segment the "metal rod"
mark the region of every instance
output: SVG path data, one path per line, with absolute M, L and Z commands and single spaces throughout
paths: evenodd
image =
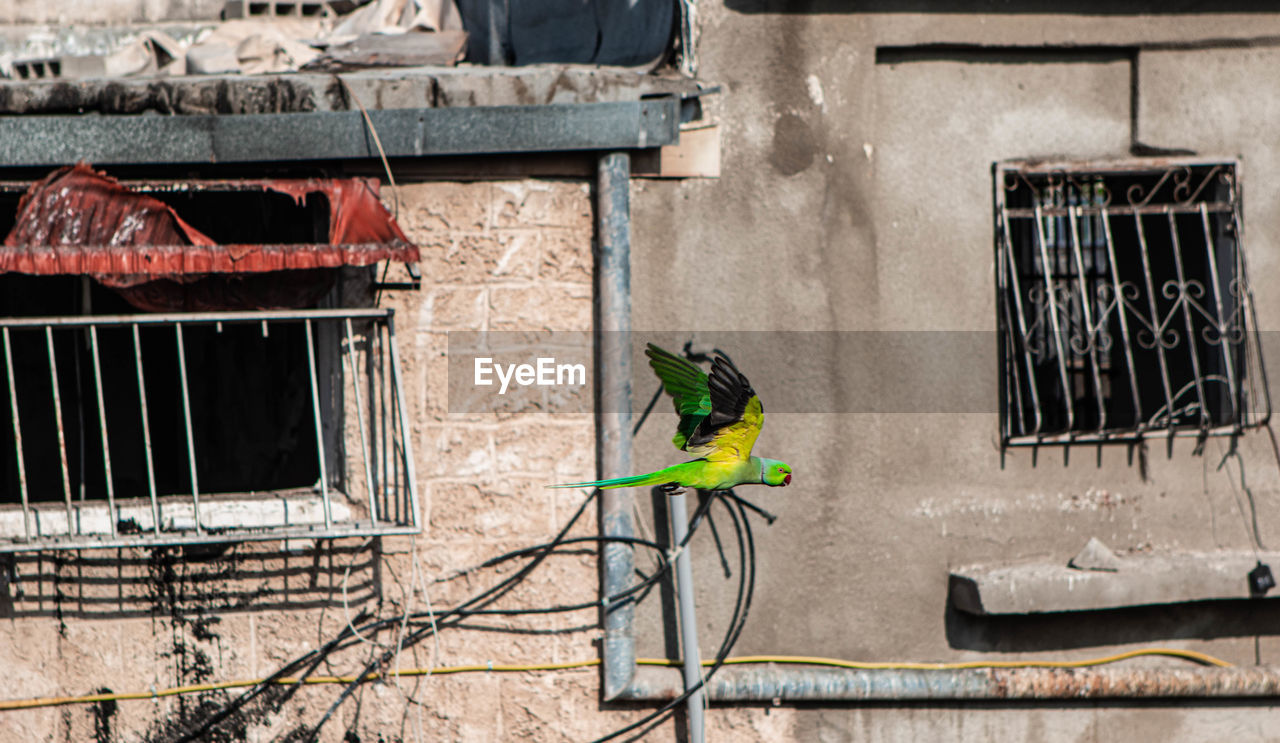
M 52 336 L 52 327 L 45 328 L 51 382 L 53 405 L 54 405 L 57 436 L 59 448 L 62 479 L 68 523 L 68 535 L 74 535 L 74 520 L 71 496 L 69 470 L 65 439 L 63 416 L 61 404 L 54 346 Z
M 1005 226 L 1004 235 L 1004 245 L 1007 258 L 1008 276 L 1012 284 L 1014 302 L 1019 333 L 1024 349 L 1030 334 L 1027 326 L 1016 262 L 1012 249 L 1012 241 L 1009 235 L 1010 228 L 1006 212 L 1002 210 L 1002 220 Z M 1031 355 L 1024 350 L 1022 356 L 1027 369 L 1028 389 L 1031 396 L 1035 422 L 1034 434 L 1039 434 L 1042 429 L 1042 414 L 1038 391 L 1038 381 Z
M 997 317 L 997 325 L 1004 332 L 998 339 L 1004 347 L 1003 361 L 1007 374 L 999 378 L 1005 413 L 1004 428 L 1006 437 L 1013 434 L 1015 421 L 1019 432 L 1025 432 L 1026 411 L 1021 392 L 1022 388 L 1020 374 L 1014 352 L 1018 346 L 1014 333 L 1014 324 L 1010 308 L 1009 294 L 1011 290 L 1008 278 L 1009 264 L 1004 246 L 1008 239 L 1006 232 L 1008 227 L 1003 218 L 1003 193 L 998 189 L 995 195 L 1002 211 L 997 215 L 996 245 Z
M 596 295 L 598 317 L 595 326 L 599 399 L 597 417 L 597 452 L 601 478 L 612 478 L 631 474 L 631 414 L 632 408 L 630 335 L 631 325 L 630 284 L 630 156 L 624 152 L 604 154 L 597 162 L 597 224 Z M 612 700 L 628 686 L 635 672 L 634 604 L 628 599 L 603 608 L 603 699 Z M 604 537 L 634 535 L 632 490 L 623 488 L 604 490 L 601 496 L 600 530 Z M 634 572 L 634 553 L 631 545 L 613 542 L 601 548 L 603 596 L 617 595 L 628 588 Z
M 0 540 L 0 554 L 40 551 L 54 549 L 95 549 L 236 543 L 254 541 L 272 541 L 286 539 L 301 539 L 361 537 L 417 534 L 419 529 L 411 526 L 370 528 L 366 526 L 346 525 L 340 522 L 325 534 L 317 534 L 318 525 L 311 524 L 248 530 L 218 530 L 198 535 L 188 532 L 169 532 L 156 536 L 143 535 L 83 536 L 69 540 L 64 537 L 54 539 L 36 538 L 27 542 L 12 542 Z
M 312 321 L 308 318 L 305 322 L 307 361 L 310 383 L 310 390 L 313 412 L 319 470 L 319 480 L 323 503 L 326 530 L 332 526 L 331 502 L 328 490 L 325 450 L 325 443 L 320 408 L 314 348 Z
M 1140 214 L 1152 214 L 1159 215 L 1171 210 L 1181 213 L 1196 213 L 1202 203 L 1208 211 L 1216 213 L 1229 213 L 1234 209 L 1231 202 L 1201 202 L 1197 204 L 1161 204 L 1126 207 L 1125 210 Z M 1104 205 L 1056 205 L 1039 207 L 1041 215 L 1047 217 L 1066 217 L 1073 207 L 1086 216 L 1099 215 L 1108 208 Z M 1027 218 L 1035 215 L 1036 209 L 1032 207 L 1011 207 L 1007 209 L 1009 216 L 1017 218 Z
M 1190 303 L 1189 286 L 1184 274 L 1180 242 L 1178 235 L 1175 214 L 1171 211 L 1167 214 L 1169 225 L 1173 258 L 1178 284 L 1178 299 L 1175 305 L 1181 304 L 1187 335 L 1187 347 L 1193 370 L 1194 380 L 1199 406 L 1199 415 L 1202 429 L 1208 428 L 1208 415 L 1198 354 Z M 1169 413 L 1172 418 L 1173 411 L 1171 409 Z
M 367 396 L 369 400 L 368 420 L 371 443 L 371 468 L 374 479 L 373 492 L 380 505 L 379 510 L 385 518 L 388 514 L 383 496 L 383 480 L 380 462 L 380 456 L 383 446 L 379 415 L 381 396 L 378 378 L 380 372 L 379 365 L 381 357 L 380 328 L 373 324 L 367 337 L 367 351 L 365 361 Z
M 105 480 L 109 514 L 109 521 L 112 537 L 116 534 L 116 518 L 117 512 L 115 506 L 111 464 L 109 448 L 107 423 L 102 385 L 97 330 L 96 326 L 90 326 L 90 338 L 100 430 L 102 441 Z
M 1029 446 L 1057 444 L 1113 442 L 1136 442 L 1155 437 L 1152 433 L 1127 429 L 1115 429 L 1108 431 L 1070 434 L 1012 437 L 1004 443 L 1008 446 Z M 1224 437 L 1240 435 L 1239 426 L 1233 423 L 1208 429 L 1175 429 L 1172 434 L 1162 430 L 1158 435 L 1162 438 L 1179 438 Z
M 1100 366 L 1098 361 L 1095 339 L 1099 328 L 1094 328 L 1091 307 L 1091 298 L 1087 289 L 1084 265 L 1081 249 L 1078 228 L 1079 207 L 1069 207 L 1070 243 L 1077 270 L 1077 283 L 1080 293 L 1080 303 L 1086 334 L 1086 341 L 1092 373 L 1095 396 L 1099 418 L 1097 431 L 1106 430 L 1106 408 L 1102 391 Z
M 688 534 L 688 518 L 685 489 L 679 489 L 669 496 L 667 502 L 672 533 L 672 544 L 676 545 L 675 564 L 679 621 L 682 651 L 682 670 L 685 693 L 697 686 L 701 680 L 701 661 L 698 640 L 694 593 L 692 562 L 688 546 L 683 547 Z M 703 743 L 705 739 L 705 688 L 701 687 L 691 693 L 686 702 L 690 743 Z
M 1041 257 L 1046 296 L 1053 330 L 1053 337 L 1058 359 L 1058 366 L 1063 392 L 1064 407 L 1067 419 L 1067 431 L 1074 431 L 1074 408 L 1069 377 L 1066 368 L 1065 350 L 1061 335 L 1061 326 L 1057 309 L 1056 287 L 1054 280 L 1043 228 L 1043 220 L 1040 215 L 1041 209 L 1037 204 L 1035 222 L 1036 228 L 1035 233 Z
M 1223 288 L 1220 282 L 1216 245 L 1212 237 L 1208 212 L 1202 208 L 1200 213 L 1206 248 L 1206 253 L 1216 310 L 1216 320 L 1214 324 L 1219 333 L 1226 375 L 1228 379 L 1229 398 L 1232 412 L 1231 419 L 1235 421 L 1239 420 L 1238 400 L 1239 392 L 1234 360 L 1231 351 L 1231 345 L 1228 339 L 1226 319 L 1222 297 Z
M 862 670 L 806 666 L 778 667 L 771 664 L 722 667 L 707 683 L 708 698 L 718 702 L 792 702 L 817 701 L 870 702 L 933 701 L 1051 701 L 1093 699 L 1162 699 L 1274 697 L 1280 694 L 1280 668 L 1272 666 L 1181 668 L 1094 668 L 1072 669 L 1031 668 L 1009 669 L 888 669 Z M 619 701 L 663 701 L 682 694 L 682 677 L 676 668 L 643 667 Z
M 378 451 L 380 457 L 381 475 L 380 480 L 384 514 L 390 511 L 392 491 L 389 485 L 389 451 L 391 447 L 391 440 L 388 423 L 388 387 L 386 361 L 385 327 L 379 326 L 378 331 L 379 358 L 378 369 L 378 380 L 379 410 L 378 421 L 381 431 L 381 446 Z M 393 516 L 400 518 L 398 510 Z
M 419 525 L 420 517 L 416 479 L 416 471 L 410 438 L 410 431 L 407 423 L 409 416 L 399 372 L 399 360 L 394 331 L 394 312 L 390 312 L 386 319 L 389 342 L 389 355 L 393 388 L 400 429 L 401 452 L 403 457 L 405 484 L 408 494 L 409 523 L 415 526 Z
M 140 414 L 143 432 L 148 486 L 153 518 L 153 528 L 158 536 L 161 531 L 160 510 L 157 497 L 152 446 L 151 441 L 144 376 L 140 346 L 139 327 L 135 324 L 132 328 L 132 336 L 140 405 Z
M 361 458 L 365 480 L 365 484 L 369 499 L 369 514 L 371 522 L 376 524 L 377 518 L 377 512 L 371 468 L 368 439 L 366 431 L 361 394 L 359 387 L 359 377 L 355 357 L 355 348 L 351 321 L 349 317 L 344 322 L 347 345 L 347 353 L 352 379 L 352 386 L 361 445 Z
M 1107 258 L 1110 264 L 1110 274 L 1115 295 L 1116 309 L 1121 330 L 1126 360 L 1129 372 L 1128 376 L 1135 412 L 1135 429 L 1141 430 L 1146 420 L 1142 410 L 1141 400 L 1137 384 L 1137 371 L 1134 363 L 1133 350 L 1127 316 L 1128 307 L 1119 275 L 1119 267 L 1116 259 L 1109 212 L 1104 208 L 1101 213 Z
M 1 328 L 3 341 L 6 363 L 9 396 L 17 465 L 25 535 L 27 540 L 31 540 L 31 517 L 29 503 L 28 488 L 25 469 L 23 445 L 17 400 L 18 398 L 12 360 L 12 353 L 10 339 L 10 332 L 8 328 Z
M 79 327 L 111 325 L 170 325 L 176 323 L 195 325 L 223 323 L 295 321 L 352 318 L 385 318 L 389 309 L 357 309 L 276 310 L 203 313 L 152 313 L 133 315 L 103 315 L 89 316 L 0 318 L 0 327 Z
M 177 342 L 177 352 L 178 356 L 188 458 L 194 515 L 195 529 L 198 535 L 203 532 L 199 503 L 199 493 L 190 405 L 183 336 L 181 322 L 174 325 Z
M 1139 253 L 1142 260 L 1145 284 L 1147 291 L 1148 303 L 1151 314 L 1150 326 L 1153 332 L 1155 347 L 1161 371 L 1161 379 L 1165 395 L 1168 420 L 1168 432 L 1170 437 L 1174 436 L 1173 411 L 1173 396 L 1166 357 L 1164 352 L 1163 333 L 1163 325 L 1159 318 L 1147 244 L 1141 217 L 1136 211 L 1134 217 L 1139 244 Z

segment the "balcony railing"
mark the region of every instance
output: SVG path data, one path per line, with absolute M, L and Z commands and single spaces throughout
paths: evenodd
M 0 318 L 0 352 L 4 360 L 4 398 L 0 398 L 1 440 L 10 439 L 13 453 L 0 462 L 0 552 L 406 534 L 419 531 L 419 513 L 407 411 L 394 334 L 392 309 L 342 309 L 22 318 Z M 312 484 L 254 483 L 252 473 L 239 478 L 236 492 L 202 490 L 202 474 L 224 485 L 231 480 L 219 470 L 252 433 L 253 441 L 278 441 L 278 448 L 261 455 L 265 461 L 288 459 L 292 472 L 319 473 Z M 254 366 L 255 361 L 223 358 L 205 368 L 192 368 L 189 348 L 198 340 L 202 357 L 235 353 L 240 346 L 222 341 L 233 331 L 269 343 L 274 330 L 282 339 L 267 349 L 269 366 L 290 368 L 291 379 L 306 380 L 307 391 L 270 388 L 282 379 Z M 228 420 L 216 402 L 243 392 L 250 397 L 238 404 L 267 406 L 291 394 L 293 423 L 279 431 L 246 431 L 249 421 Z M 201 412 L 193 415 L 193 387 L 202 391 Z M 313 442 L 315 462 L 299 462 Z M 157 420 L 172 423 L 157 431 Z

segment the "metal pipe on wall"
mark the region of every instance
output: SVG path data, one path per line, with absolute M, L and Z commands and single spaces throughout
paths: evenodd
M 865 702 L 1012 700 L 1025 701 L 1186 698 L 1255 698 L 1280 696 L 1280 668 L 1272 666 L 1185 668 L 1047 668 L 924 670 L 883 669 L 867 670 L 814 667 L 784 668 L 776 664 L 722 667 L 707 683 L 709 699 L 719 702 L 807 702 L 820 701 Z M 662 701 L 677 698 L 684 690 L 682 675 L 676 668 L 646 666 L 640 668 L 618 701 Z
M 630 320 L 630 155 L 622 151 L 603 154 L 598 160 L 596 189 L 597 211 L 596 297 L 597 411 L 597 456 L 602 480 L 631 474 L 631 357 L 629 344 Z M 635 671 L 634 604 L 631 598 L 603 607 L 603 698 L 610 701 L 628 688 Z M 601 585 L 602 596 L 618 595 L 628 588 L 634 574 L 634 554 L 632 546 L 615 542 L 602 547 Z M 633 500 L 630 488 L 604 490 L 600 506 L 600 530 L 603 536 L 634 537 Z

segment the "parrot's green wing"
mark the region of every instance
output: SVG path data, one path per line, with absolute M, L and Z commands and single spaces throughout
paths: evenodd
M 651 366 L 661 381 L 665 389 L 673 398 L 675 409 L 680 418 L 678 430 L 672 442 L 679 449 L 684 450 L 689 439 L 702 421 L 710 414 L 712 409 L 707 375 L 698 367 L 689 361 L 674 355 L 652 344 L 648 344 L 646 351 Z
M 710 461 L 738 461 L 748 459 L 763 424 L 763 407 L 748 380 L 722 355 L 714 360 L 710 377 L 689 361 L 676 356 L 650 343 L 646 353 L 654 370 L 668 393 L 672 395 L 680 421 L 673 443 L 679 448 Z

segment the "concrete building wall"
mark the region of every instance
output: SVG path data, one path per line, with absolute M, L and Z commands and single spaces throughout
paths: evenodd
M 724 132 L 721 179 L 639 183 L 636 189 L 635 327 L 684 331 L 710 345 L 717 330 L 995 331 L 991 163 L 1010 158 L 1128 158 L 1135 143 L 1243 159 L 1247 256 L 1263 331 L 1277 327 L 1275 240 L 1274 84 L 1264 72 L 1274 52 L 1246 40 L 1276 27 L 1274 15 L 1051 15 L 1029 6 L 991 13 L 863 12 L 835 5 L 732 2 L 705 8 L 699 74 L 724 85 L 725 94 L 711 104 Z M 1124 649 L 1163 645 L 1203 650 L 1238 664 L 1275 663 L 1280 641 L 1261 616 L 1276 617 L 1268 601 L 1245 607 L 1208 606 L 1004 619 L 977 619 L 948 608 L 948 571 L 965 564 L 1036 560 L 1065 562 L 1093 535 L 1120 551 L 1250 549 L 1243 484 L 1253 493 L 1263 543 L 1280 528 L 1280 480 L 1265 431 L 1252 431 L 1238 441 L 1238 461 L 1220 439 L 1196 453 L 1192 441 L 1135 453 L 1119 446 L 1000 451 L 996 354 L 977 367 L 943 348 L 921 368 L 903 368 L 895 357 L 860 357 L 855 336 L 834 334 L 815 344 L 804 369 L 825 368 L 834 401 L 856 399 L 867 384 L 889 399 L 904 399 L 920 381 L 960 374 L 990 403 L 986 413 L 786 412 L 773 408 L 755 451 L 789 460 L 797 474 L 787 490 L 750 493 L 781 518 L 757 533 L 760 576 L 748 626 L 735 652 L 821 655 L 868 661 L 1091 658 Z M 1134 737 L 1140 729 L 1170 741 L 1251 737 L 1275 709 L 1227 704 L 1138 711 L 1108 704 L 1060 709 L 899 709 L 799 711 L 792 735 L 803 740 L 1011 739 L 1045 741 Z M 734 584 L 722 579 L 713 543 L 695 541 L 706 655 L 725 619 L 714 609 L 733 599 Z M 641 470 L 666 460 L 662 425 L 642 433 L 637 454 Z M 770 411 L 767 387 L 756 385 Z
M 634 182 L 633 327 L 700 338 L 698 331 L 993 331 L 994 314 L 990 164 L 1012 157 L 1127 158 L 1135 143 L 1243 158 L 1247 252 L 1263 330 L 1279 327 L 1276 190 L 1280 168 L 1272 150 L 1276 15 L 1223 12 L 1147 17 L 1113 14 L 851 12 L 842 7 L 779 8 L 734 1 L 702 5 L 701 77 L 725 88 L 707 102 L 724 135 L 722 179 Z M 592 198 L 583 182 L 516 180 L 411 184 L 400 190 L 399 221 L 423 248 L 423 289 L 386 295 L 397 314 L 426 526 L 422 537 L 290 552 L 268 547 L 237 548 L 230 561 L 86 555 L 49 558 L 32 574 L 42 576 L 0 638 L 5 697 L 128 691 L 263 675 L 344 626 L 343 584 L 350 612 L 451 605 L 487 583 L 475 574 L 435 582 L 492 555 L 547 539 L 574 509 L 581 494 L 541 486 L 594 474 L 594 430 L 591 416 L 450 414 L 446 404 L 446 332 L 465 329 L 591 329 Z M 1280 482 L 1265 433 L 1248 433 L 1230 459 L 1225 441 L 1148 446 L 1000 451 L 996 412 L 996 359 L 970 379 L 992 409 L 968 413 L 771 412 L 756 451 L 789 460 L 797 478 L 788 490 L 749 493 L 781 519 L 757 530 L 759 582 L 738 654 L 804 654 L 868 660 L 1082 659 L 1155 644 L 1204 651 L 1238 664 L 1276 663 L 1280 647 L 1271 603 L 1111 612 L 1102 617 L 978 620 L 947 609 L 947 574 L 956 565 L 1001 560 L 1066 560 L 1094 535 L 1120 551 L 1248 549 L 1244 486 L 1254 494 L 1264 544 L 1280 529 Z M 1198 702 L 1184 705 L 1064 704 L 1014 706 L 734 707 L 711 711 L 712 740 L 1255 740 L 1273 736 L 1274 705 Z M 601 708 L 595 668 L 542 674 L 462 674 L 367 687 L 356 726 L 363 740 L 583 740 L 635 719 L 642 710 Z M 405 654 L 403 666 L 570 661 L 598 657 L 594 611 L 532 619 L 495 618 L 485 629 L 453 629 Z M 219 694 L 122 703 L 108 716 L 82 706 L 2 713 L 0 738 L 79 741 L 111 727 L 107 740 L 147 740 Z M 889 396 L 907 395 L 926 371 L 857 355 L 857 346 L 833 335 L 813 349 L 826 375 L 806 382 L 854 397 L 869 377 Z M 594 559 L 582 554 L 553 558 L 511 600 L 512 604 L 591 601 L 598 591 Z M 709 533 L 694 541 L 703 656 L 713 653 L 736 584 L 723 580 Z M 282 708 L 243 720 L 249 739 L 274 740 L 319 714 L 335 690 L 304 688 Z M 670 463 L 669 418 L 664 406 L 637 438 L 637 470 Z M 641 655 L 663 655 L 664 627 L 652 601 L 637 622 Z M 123 574 L 137 594 L 103 603 L 84 601 L 88 575 L 112 586 Z M 372 648 L 361 646 L 324 670 L 347 674 Z M 357 712 L 350 701 L 325 734 L 334 741 Z M 660 741 L 676 737 L 670 722 L 651 735 Z M 594 512 L 574 533 L 594 534 Z

